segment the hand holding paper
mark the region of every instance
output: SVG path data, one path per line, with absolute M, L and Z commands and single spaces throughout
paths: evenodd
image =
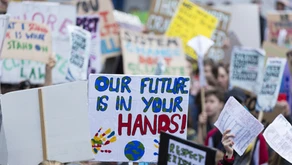
M 215 123 L 214 125 L 219 129 L 221 133 L 225 132 L 227 130 L 231 130 L 231 134 L 235 135 L 234 141 L 234 145 L 233 147 L 236 152 L 241 156 L 245 151 L 250 143 L 259 135 L 264 128 L 264 126 L 254 117 L 233 97 L 230 97 L 224 107 L 218 119 Z

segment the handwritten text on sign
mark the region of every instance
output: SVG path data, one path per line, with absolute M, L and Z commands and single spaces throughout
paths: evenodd
M 100 18 L 100 22 L 99 26 L 100 28 L 101 44 L 101 48 L 102 54 L 106 57 L 108 57 L 120 55 L 121 50 L 120 46 L 119 35 L 119 28 L 114 18 L 113 11 L 113 6 L 111 0 L 81 0 L 77 2 L 77 9 L 78 15 L 89 15 L 98 14 Z
M 51 35 L 50 31 L 47 26 L 33 22 L 15 20 L 11 20 L 8 25 L 8 29 L 6 35 L 3 47 L 2 57 L 5 58 L 23 59 L 30 60 L 41 61 L 39 62 L 47 63 L 50 55 L 52 55 L 52 42 Z
M 155 140 L 159 139 L 159 133 L 163 131 L 185 138 L 186 133 L 186 129 L 188 97 L 190 81 L 189 77 L 172 77 L 126 76 L 104 75 L 90 75 L 89 84 L 89 110 L 91 121 L 91 131 L 93 151 L 96 154 L 95 159 L 101 161 L 115 161 L 119 162 L 126 161 L 136 161 L 153 162 L 157 161 L 157 156 L 158 148 L 154 147 Z M 99 134 L 103 134 L 103 130 L 112 136 L 108 137 L 109 142 L 105 142 L 101 145 L 96 143 L 99 139 Z
M 152 0 L 152 5 L 147 23 L 147 29 L 150 31 L 152 31 L 158 34 L 164 34 L 168 27 L 170 23 L 171 19 L 175 13 L 179 2 L 179 0 L 154 0 L 153 2 Z
M 266 68 L 263 81 L 261 85 L 261 89 L 257 97 L 257 102 L 256 106 L 257 110 L 264 111 L 272 111 L 277 101 L 281 85 L 281 83 L 284 71 L 286 64 L 286 59 L 284 58 L 268 58 L 266 66 Z
M 166 36 L 175 37 L 180 37 L 184 43 L 185 49 L 186 54 L 195 59 L 197 59 L 196 53 L 194 51 L 191 47 L 187 46 L 187 42 L 198 35 L 202 35 L 208 37 L 209 39 L 212 35 L 217 25 L 218 20 L 212 15 L 208 13 L 190 1 L 188 0 L 184 0 L 180 5 L 176 14 L 172 20 L 167 31 L 166 32 Z
M 239 87 L 251 92 L 255 92 L 257 94 L 259 91 L 263 76 L 264 59 L 264 55 L 259 51 L 258 50 L 245 48 L 235 47 L 233 50 L 231 61 L 230 70 L 230 82 L 231 86 L 234 86 Z
M 141 75 L 142 74 L 153 75 L 157 66 L 159 59 L 163 58 L 166 64 L 164 75 L 187 75 L 186 66 L 186 62 L 181 40 L 178 38 L 147 35 L 126 30 L 121 30 L 121 36 L 123 51 L 123 56 L 125 72 L 127 74 Z
M 68 60 L 70 55 L 70 51 L 69 36 L 67 32 L 67 25 L 71 24 L 75 24 L 76 20 L 76 10 L 74 6 L 66 5 L 61 5 L 57 3 L 28 2 L 10 2 L 8 7 L 7 12 L 12 18 L 24 20 L 33 21 L 40 23 L 45 24 L 49 27 L 52 33 L 53 43 L 53 51 L 56 56 L 56 64 L 53 70 L 53 83 L 59 83 L 66 82 L 66 77 L 68 66 Z M 23 80 L 28 79 L 35 84 L 40 84 L 44 82 L 44 76 L 42 76 L 45 70 L 45 65 L 34 62 L 27 61 L 23 60 L 9 59 L 3 59 L 3 75 L 1 81 L 7 83 L 18 83 Z M 37 75 L 35 76 L 29 76 L 31 75 Z

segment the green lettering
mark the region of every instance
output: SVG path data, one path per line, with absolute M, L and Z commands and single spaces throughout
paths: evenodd
M 32 68 L 29 78 L 30 80 L 32 77 L 33 75 L 35 80 L 36 78 L 35 70 L 36 69 Z
M 13 66 L 11 66 L 9 67 L 7 63 L 9 62 L 7 61 L 12 61 L 8 59 L 4 59 L 3 62 L 3 68 L 7 71 L 11 71 L 13 68 Z
M 17 50 L 22 48 L 20 42 L 17 42 L 17 49 L 16 47 Z
M 21 71 L 20 76 L 21 78 L 25 78 L 26 80 L 27 77 L 24 73 L 24 69 L 25 68 L 21 67 Z

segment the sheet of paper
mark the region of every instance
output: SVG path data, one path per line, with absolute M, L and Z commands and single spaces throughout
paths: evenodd
M 63 162 L 70 162 L 93 159 L 93 155 L 91 149 L 89 123 L 87 108 L 87 82 L 74 82 L 65 84 L 47 87 L 42 88 L 46 130 L 48 158 L 50 160 L 57 160 Z M 10 93 L 3 95 L 1 101 L 3 116 L 3 123 L 8 154 L 8 164 L 13 165 L 20 165 L 37 164 L 43 160 L 42 149 L 42 143 L 40 121 L 38 94 L 38 89 L 29 89 L 31 90 L 19 91 Z
M 280 156 L 284 158 L 291 163 L 292 163 L 292 156 L 291 158 L 292 152 L 292 127 L 291 125 L 285 118 L 281 113 L 272 123 L 268 126 L 263 134 L 265 138 L 266 141 L 273 150 L 277 152 Z
M 221 133 L 223 133 L 227 130 L 231 130 L 231 134 L 235 135 L 234 142 L 235 143 L 233 147 L 236 152 L 241 156 L 245 151 L 250 143 L 252 143 L 257 136 L 261 133 L 264 128 L 264 126 L 241 105 L 234 97 L 230 97 L 224 107 L 218 119 L 215 123 L 214 125 L 219 129 Z

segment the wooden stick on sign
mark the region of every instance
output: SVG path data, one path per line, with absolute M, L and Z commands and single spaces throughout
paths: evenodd
M 48 160 L 47 151 L 47 146 L 46 135 L 45 118 L 44 112 L 43 99 L 42 90 L 40 87 L 38 90 L 39 105 L 40 113 L 40 120 L 41 128 L 42 144 L 43 156 L 43 160 Z

